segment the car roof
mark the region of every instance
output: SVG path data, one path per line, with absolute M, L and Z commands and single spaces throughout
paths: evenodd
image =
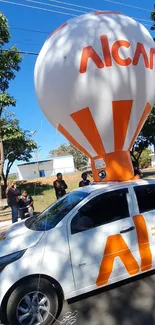
M 78 188 L 73 191 L 80 191 L 85 192 L 90 194 L 91 193 L 95 191 L 102 191 L 103 188 L 103 191 L 110 190 L 115 190 L 127 186 L 125 187 L 134 186 L 140 186 L 144 185 L 155 184 L 155 179 L 137 179 L 139 180 L 134 180 L 123 182 L 115 182 L 95 183 L 95 182 L 88 186 Z

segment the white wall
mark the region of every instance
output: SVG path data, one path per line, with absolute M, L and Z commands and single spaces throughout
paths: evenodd
M 72 156 L 67 156 L 65 157 L 53 158 L 53 170 L 52 175 L 56 175 L 59 171 L 60 172 L 63 174 L 73 173 L 75 172 L 74 161 Z
M 20 180 L 24 180 L 38 178 L 40 177 L 40 175 L 38 171 L 38 167 L 37 163 L 33 163 L 35 164 L 31 164 L 19 165 L 17 167 L 17 179 Z M 49 177 L 51 175 L 53 168 L 53 162 L 52 160 L 50 161 L 39 163 L 39 170 L 44 170 L 45 172 L 45 177 Z
M 65 157 L 56 157 L 51 160 L 42 162 L 43 163 L 39 163 L 39 170 L 44 170 L 45 174 L 45 177 L 48 177 L 56 175 L 59 172 L 63 173 L 61 174 L 73 173 L 75 172 L 74 161 L 72 156 L 67 156 Z M 31 163 L 33 164 L 29 164 L 19 165 L 17 167 L 17 179 L 20 180 L 26 180 L 30 179 L 39 178 L 40 176 L 38 172 L 38 168 L 37 163 Z
M 152 167 L 155 167 L 155 155 L 153 154 L 149 155 L 151 156 L 151 163 Z

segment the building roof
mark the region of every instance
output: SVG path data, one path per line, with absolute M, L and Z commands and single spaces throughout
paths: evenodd
M 24 166 L 28 165 L 31 165 L 39 163 L 40 164 L 41 163 L 48 162 L 59 159 L 73 158 L 73 156 L 71 155 L 67 155 L 69 156 L 54 156 L 48 159 L 43 160 L 39 160 L 37 163 L 37 161 L 27 162 L 22 164 L 18 164 L 17 167 L 23 166 L 26 165 Z

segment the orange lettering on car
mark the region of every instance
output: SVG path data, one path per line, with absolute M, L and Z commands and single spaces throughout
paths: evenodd
M 141 270 L 142 272 L 151 269 L 152 265 L 152 255 L 149 243 L 149 240 L 148 233 L 145 220 L 143 216 L 141 215 L 136 215 L 138 216 L 134 216 L 133 219 L 136 229 L 138 242 L 139 250 L 141 258 Z
M 143 272 L 152 269 L 152 255 L 149 242 L 149 238 L 145 220 L 142 215 L 133 216 L 133 220 L 135 225 L 137 235 L 137 239 L 138 247 L 141 259 L 141 270 L 138 264 L 126 243 L 123 238 L 120 234 L 113 235 L 108 237 L 106 243 L 104 254 L 100 267 L 98 276 L 96 281 L 96 285 L 99 286 L 105 285 L 109 280 L 111 274 L 113 270 L 114 258 L 119 257 L 124 265 L 129 275 L 133 275 L 137 274 L 140 270 Z
M 116 257 L 119 257 L 130 275 L 134 275 L 138 273 L 139 271 L 139 267 L 137 262 L 131 252 L 129 248 L 120 234 L 116 234 L 118 235 L 113 235 L 108 237 L 106 243 L 104 254 L 101 264 L 98 277 L 97 276 L 96 285 L 99 286 L 104 285 L 109 282 L 108 281 L 113 269 L 113 267 L 114 261 Z

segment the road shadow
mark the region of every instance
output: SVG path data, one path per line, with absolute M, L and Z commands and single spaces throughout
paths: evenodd
M 155 275 L 150 275 L 148 276 L 136 277 L 134 281 L 126 281 L 122 282 L 118 285 L 110 286 L 108 292 L 106 288 L 106 290 L 91 297 L 83 296 L 83 300 L 78 301 L 71 304 L 65 303 L 61 314 L 59 318 L 60 323 L 64 319 L 67 312 L 75 313 L 75 311 L 79 311 L 78 312 L 76 320 L 75 325 L 122 325 L 155 325 Z

